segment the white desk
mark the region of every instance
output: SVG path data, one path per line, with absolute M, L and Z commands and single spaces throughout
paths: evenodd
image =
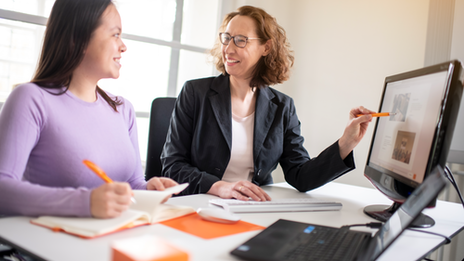
M 55 233 L 50 230 L 29 223 L 30 217 L 9 217 L 0 219 L 0 238 L 12 244 L 47 260 L 111 260 L 111 251 L 110 244 L 114 240 L 148 234 L 153 234 L 163 238 L 172 244 L 188 252 L 192 261 L 225 260 L 238 260 L 228 253 L 240 244 L 257 234 L 259 230 L 210 240 L 205 240 L 159 224 L 135 228 L 89 240 L 83 239 L 63 233 Z M 371 189 L 336 183 L 333 182 L 306 194 L 307 196 L 343 202 L 343 208 L 339 211 L 287 213 L 241 214 L 242 220 L 264 226 L 268 226 L 280 218 L 337 227 L 350 224 L 366 223 L 376 221 L 363 214 L 363 208 L 369 204 L 382 203 L 390 205 L 390 201 L 378 191 Z M 442 237 L 407 230 L 378 260 L 417 260 L 439 247 L 444 242 Z M 442 201 L 438 201 L 436 208 L 423 211 L 436 220 L 436 225 L 428 230 L 452 237 L 461 231 L 464 227 L 464 209 L 459 204 Z M 215 197 L 208 195 L 195 195 L 190 196 L 171 198 L 168 203 L 183 205 L 190 205 L 196 208 L 208 206 L 208 200 Z M 264 188 L 273 198 L 289 198 L 303 196 L 286 184 L 278 184 Z M 364 231 L 376 232 L 367 228 L 355 228 Z

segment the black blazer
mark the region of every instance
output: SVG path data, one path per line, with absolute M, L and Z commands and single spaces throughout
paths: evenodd
M 169 177 L 180 183 L 189 182 L 189 186 L 181 195 L 189 194 L 206 193 L 214 183 L 222 179 L 230 158 L 232 132 L 231 96 L 228 76 L 220 76 L 187 81 L 177 99 L 161 158 L 163 176 Z M 338 141 L 323 151 L 318 157 L 310 158 L 306 150 L 303 146 L 303 138 L 300 134 L 300 123 L 298 119 L 293 101 L 290 97 L 269 87 L 259 89 L 256 103 L 253 148 L 254 170 L 253 183 L 257 185 L 265 185 L 273 182 L 271 173 L 280 162 L 287 182 L 298 190 L 304 192 L 322 185 L 355 168 L 352 153 L 343 161 L 340 156 Z

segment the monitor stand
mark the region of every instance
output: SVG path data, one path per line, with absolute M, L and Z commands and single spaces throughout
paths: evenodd
M 367 215 L 373 218 L 382 222 L 386 222 L 391 216 L 401 205 L 395 201 L 391 206 L 385 205 L 370 205 L 365 207 L 363 211 Z M 435 224 L 435 221 L 430 217 L 426 215 L 421 213 L 419 217 L 414 220 L 410 227 L 422 228 L 426 228 L 431 227 Z

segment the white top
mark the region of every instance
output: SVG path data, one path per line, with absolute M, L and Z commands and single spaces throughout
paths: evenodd
M 255 112 L 243 118 L 237 116 L 232 113 L 232 140 L 231 157 L 222 179 L 223 181 L 232 182 L 236 182 L 242 180 L 246 180 L 251 181 L 254 172 L 253 153 L 253 138 L 254 126 Z

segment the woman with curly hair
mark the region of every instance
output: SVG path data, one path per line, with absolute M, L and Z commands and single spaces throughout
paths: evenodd
M 259 186 L 273 183 L 271 173 L 280 162 L 287 182 L 300 191 L 307 191 L 318 187 L 337 178 L 355 167 L 352 151 L 364 135 L 372 118 L 369 114 L 356 118 L 356 114 L 368 114 L 373 112 L 361 107 L 351 109 L 349 122 L 342 137 L 316 157 L 311 158 L 303 146 L 303 138 L 300 133 L 300 125 L 292 98 L 268 86 L 281 83 L 287 80 L 294 60 L 284 29 L 278 25 L 275 19 L 263 10 L 252 6 L 244 6 L 226 16 L 220 29 L 219 40 L 211 51 L 218 69 L 222 74 L 216 77 L 187 81 L 177 99 L 161 159 L 163 166 L 163 175 L 182 183 L 187 182 L 191 184 L 182 194 L 208 193 L 223 198 L 264 201 L 271 199 Z

